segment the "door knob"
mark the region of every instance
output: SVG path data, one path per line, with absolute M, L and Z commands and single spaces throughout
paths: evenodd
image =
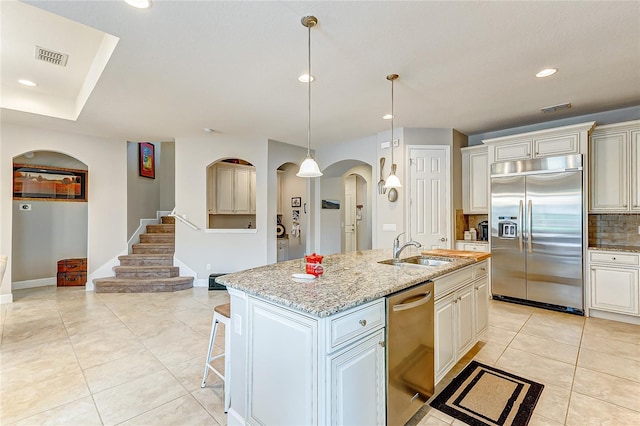
M 440 238 L 441 243 L 442 242 L 444 242 L 448 239 L 444 237 Z

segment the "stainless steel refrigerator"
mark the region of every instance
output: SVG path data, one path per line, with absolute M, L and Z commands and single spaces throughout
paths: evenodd
M 553 309 L 583 314 L 583 202 L 582 155 L 570 155 L 529 160 L 495 163 L 491 165 L 491 245 L 492 291 L 494 298 L 523 303 L 541 305 Z

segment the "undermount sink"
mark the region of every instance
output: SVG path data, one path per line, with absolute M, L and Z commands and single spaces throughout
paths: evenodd
M 413 256 L 411 257 L 397 260 L 395 259 L 390 259 L 378 262 L 382 264 L 397 265 L 401 265 L 406 264 L 410 265 L 434 267 L 446 265 L 451 263 L 451 260 L 435 259 L 424 256 Z

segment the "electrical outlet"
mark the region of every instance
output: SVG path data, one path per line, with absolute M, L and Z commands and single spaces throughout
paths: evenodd
M 206 264 L 206 270 L 209 270 L 207 271 L 211 270 L 211 264 L 207 263 L 209 264 Z

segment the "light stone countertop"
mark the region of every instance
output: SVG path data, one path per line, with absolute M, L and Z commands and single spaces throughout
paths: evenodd
M 631 246 L 611 245 L 599 245 L 595 246 L 589 246 L 588 249 L 591 250 L 612 251 L 623 252 L 627 252 L 640 253 L 640 247 L 636 246 Z
M 328 255 L 323 260 L 324 274 L 309 283 L 295 283 L 291 277 L 293 273 L 305 273 L 305 259 L 299 259 L 277 263 L 221 276 L 215 280 L 227 286 L 287 307 L 321 317 L 325 317 L 385 296 L 475 263 L 474 259 L 436 256 L 428 256 L 433 258 L 451 260 L 450 264 L 437 267 L 428 267 L 379 264 L 378 261 L 392 259 L 392 251 L 387 249 Z M 420 255 L 420 249 L 409 248 L 402 252 L 401 258 Z

